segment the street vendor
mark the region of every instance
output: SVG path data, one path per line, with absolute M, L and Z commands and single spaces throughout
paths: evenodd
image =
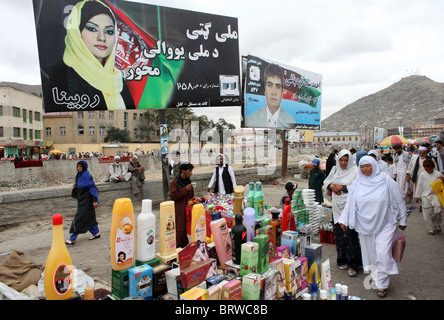
M 189 242 L 187 235 L 186 224 L 186 207 L 189 200 L 193 199 L 194 195 L 194 191 L 190 179 L 194 166 L 189 163 L 181 163 L 179 171 L 181 172 L 171 182 L 169 186 L 169 192 L 170 198 L 174 201 L 175 209 L 176 235 L 176 247 L 184 248 Z
M 232 167 L 225 163 L 225 158 L 223 154 L 218 154 L 218 166 L 214 169 L 212 177 L 208 186 L 208 193 L 214 185 L 214 193 L 227 194 L 232 194 L 235 187 L 237 186 L 235 176 Z

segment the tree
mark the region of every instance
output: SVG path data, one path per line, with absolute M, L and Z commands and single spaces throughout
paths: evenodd
M 128 130 L 124 130 L 117 128 L 110 128 L 107 130 L 107 134 L 105 138 L 104 137 L 104 142 L 116 142 L 127 143 L 131 141 L 130 137 L 130 133 Z

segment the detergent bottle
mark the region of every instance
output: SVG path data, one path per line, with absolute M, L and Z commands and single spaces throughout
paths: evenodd
M 205 210 L 203 204 L 195 204 L 192 209 L 191 230 L 191 241 L 194 242 L 200 240 L 201 242 L 205 242 L 206 240 L 206 219 Z
M 254 194 L 254 200 L 255 218 L 258 219 L 262 219 L 264 216 L 264 195 L 262 191 L 262 187 L 261 182 L 256 182 L 256 190 Z
M 229 232 L 228 226 L 224 217 L 218 218 L 218 215 L 212 215 L 213 221 L 211 221 L 210 226 L 214 240 L 216 251 L 221 267 L 224 268 L 226 262 L 232 259 L 232 245 Z
M 249 185 L 249 190 L 247 198 L 248 203 L 248 207 L 254 208 L 254 200 L 255 188 L 255 184 L 254 182 L 250 182 Z
M 45 296 L 47 300 L 63 300 L 70 299 L 73 295 L 73 278 L 74 272 L 71 258 L 64 241 L 63 232 L 63 216 L 59 214 L 55 214 L 52 219 L 53 228 L 52 243 L 51 248 L 46 261 L 44 272 L 44 286 Z
M 152 199 L 144 199 L 142 202 L 142 210 L 137 219 L 137 229 L 136 244 L 136 257 L 138 261 L 142 262 L 146 262 L 151 260 L 155 258 L 155 237 L 156 232 L 155 228 L 156 224 L 156 218 L 152 210 Z
M 110 243 L 111 263 L 112 269 L 117 271 L 126 269 L 135 265 L 135 234 L 134 212 L 132 203 L 130 198 L 120 198 L 115 200 L 112 212 L 112 218 L 110 234 Z

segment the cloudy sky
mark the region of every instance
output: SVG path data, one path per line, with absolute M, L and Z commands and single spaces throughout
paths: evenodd
M 140 2 L 228 16 L 238 17 L 240 55 L 250 54 L 314 72 L 323 75 L 322 120 L 360 98 L 381 90 L 407 76 L 414 74 L 424 75 L 437 82 L 444 82 L 444 20 L 442 16 L 444 9 L 444 0 L 320 0 L 316 1 L 286 0 L 229 0 L 219 1 L 197 0 L 140 0 Z M 0 44 L 1 48 L 0 71 L 0 80 L 30 84 L 40 84 L 39 64 L 33 10 L 31 0 L 0 0 Z M 216 112 L 211 109 L 215 120 L 222 117 L 237 125 L 239 121 L 240 108 L 217 108 Z

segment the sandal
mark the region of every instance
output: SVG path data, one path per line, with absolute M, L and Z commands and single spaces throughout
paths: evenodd
M 349 268 L 348 271 L 348 275 L 351 277 L 355 277 L 357 273 L 355 269 L 351 268 Z
M 338 265 L 338 268 L 341 270 L 345 270 L 349 268 L 348 265 L 344 264 L 345 265 Z
M 385 289 L 377 289 L 377 293 L 378 297 L 383 298 L 385 298 L 387 294 L 387 290 Z
M 67 240 L 66 239 L 65 244 L 70 245 L 74 245 L 76 242 L 77 241 Z
M 100 238 L 101 236 L 100 232 L 98 233 L 97 234 L 90 237 L 89 240 L 92 240 Z

